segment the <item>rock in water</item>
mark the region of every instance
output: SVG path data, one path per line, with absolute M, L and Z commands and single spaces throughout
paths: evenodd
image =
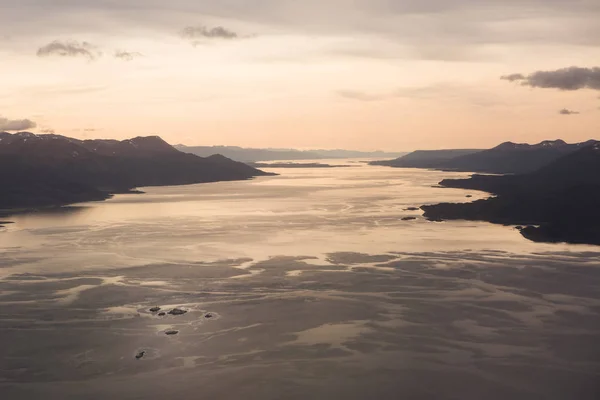
M 171 336 L 171 335 L 175 335 L 179 333 L 179 331 L 175 330 L 167 330 L 166 332 L 165 330 L 165 334 Z
M 174 308 L 168 312 L 168 314 L 173 315 L 182 315 L 188 312 L 187 311 L 178 308 Z
M 404 210 L 408 211 L 417 211 L 420 209 L 417 207 L 409 207 Z
M 166 315 L 166 313 L 165 312 L 162 312 L 158 313 L 158 316 L 162 316 L 161 317 Z
M 135 358 L 139 360 L 139 359 L 143 358 L 146 352 L 145 351 L 141 351 L 136 354 Z
M 150 308 L 149 311 L 154 313 L 155 312 L 161 311 L 160 310 L 161 308 L 157 306 Z
M 416 220 L 418 218 L 414 217 L 405 217 L 401 219 L 404 221 Z
M 205 313 L 205 318 L 209 319 L 214 317 L 215 316 L 211 313 L 207 313 L 206 315 Z

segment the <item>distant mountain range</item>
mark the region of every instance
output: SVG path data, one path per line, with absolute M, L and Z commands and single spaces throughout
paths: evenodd
M 311 150 L 280 149 L 272 148 L 245 148 L 233 146 L 194 146 L 176 145 L 175 148 L 183 152 L 189 153 L 204 157 L 216 154 L 220 154 L 237 161 L 244 162 L 279 161 L 280 160 L 312 160 L 323 159 L 346 158 L 371 158 L 398 157 L 407 153 L 403 152 L 389 152 L 377 151 L 371 152 L 344 150 L 325 150 L 321 149 Z
M 350 167 L 350 165 L 334 165 L 319 163 L 313 163 L 315 162 L 306 163 L 280 162 L 274 162 L 270 163 L 251 163 L 247 164 L 257 168 L 277 168 L 298 169 L 309 168 L 307 169 L 322 168 L 341 168 Z
M 417 151 L 394 160 L 373 162 L 374 165 L 385 165 L 395 167 L 430 168 L 455 171 L 506 174 L 513 174 L 533 172 L 565 155 L 572 153 L 594 142 L 594 141 L 572 144 L 568 144 L 561 140 L 548 140 L 534 145 L 506 142 L 487 150 L 450 150 L 428 151 Z
M 468 179 L 455 179 L 443 180 L 440 184 L 447 187 L 482 190 L 492 193 L 497 196 L 469 203 L 458 204 L 446 203 L 424 206 L 425 216 L 432 220 L 458 219 L 479 220 L 512 225 L 527 225 L 519 229 L 526 238 L 537 241 L 581 243 L 600 245 L 600 142 L 590 141 L 575 145 L 568 145 L 561 141 L 554 141 L 535 145 L 531 153 L 528 147 L 517 145 L 517 152 L 524 150 L 530 154 L 540 155 L 540 148 L 557 146 L 566 153 L 533 172 L 513 175 L 474 175 Z M 532 168 L 532 164 L 521 164 L 521 168 Z M 535 162 L 541 162 L 541 156 Z
M 59 135 L 37 135 L 29 132 L 9 133 L 0 131 L 0 209 L 7 209 L 55 206 L 85 201 L 106 199 L 114 193 L 125 192 L 137 187 L 186 184 L 246 179 L 267 174 L 262 171 L 219 155 L 204 158 L 178 151 L 159 137 L 139 137 L 127 140 L 80 140 Z

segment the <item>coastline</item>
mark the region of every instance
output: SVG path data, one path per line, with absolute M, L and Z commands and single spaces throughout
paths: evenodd
M 27 207 L 0 208 L 0 228 L 4 228 L 8 224 L 14 223 L 6 219 L 13 215 L 37 212 L 42 211 L 56 210 L 82 203 L 95 202 L 102 202 L 110 199 L 117 195 L 125 194 L 140 195 L 147 193 L 134 186 L 133 188 L 119 189 L 107 191 L 99 191 L 95 190 L 87 195 L 85 195 L 80 198 L 69 201 L 56 202 Z M 226 179 L 191 183 L 173 184 L 149 185 L 143 187 L 157 187 L 182 186 L 233 181 L 243 181 L 255 179 L 257 175 L 244 179 Z M 276 176 L 279 174 L 260 171 L 263 173 L 259 176 Z
M 530 189 L 524 190 L 519 177 L 512 175 L 493 176 L 492 180 L 481 175 L 474 175 L 468 179 L 442 180 L 439 186 L 481 191 L 491 194 L 489 198 L 466 203 L 440 203 L 421 206 L 425 218 L 431 221 L 458 220 L 480 221 L 509 226 L 515 226 L 523 237 L 534 242 L 600 245 L 600 229 L 595 222 L 594 207 L 595 199 L 600 198 L 600 191 L 594 186 L 584 186 L 540 193 Z

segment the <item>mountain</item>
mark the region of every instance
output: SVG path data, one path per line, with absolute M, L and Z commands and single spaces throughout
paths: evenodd
M 532 145 L 507 142 L 491 149 L 450 159 L 440 164 L 438 168 L 459 171 L 493 173 L 502 174 L 506 174 L 510 173 L 514 174 L 525 173 L 535 171 L 544 166 L 549 164 L 565 155 L 572 153 L 591 143 L 591 142 L 568 144 L 561 140 L 548 140 L 537 144 Z
M 582 144 L 582 148 L 566 156 L 561 158 L 550 164 L 529 175 L 538 185 L 562 185 L 585 184 L 600 185 L 600 141 L 591 140 Z
M 219 155 L 204 158 L 178 151 L 159 137 L 139 137 L 122 141 L 112 140 L 80 140 L 58 135 L 38 135 L 27 132 L 12 134 L 0 132 L 0 209 L 7 209 L 62 205 L 76 202 L 105 199 L 113 193 L 128 191 L 135 187 L 173 185 L 247 179 L 267 174 L 262 171 Z
M 450 150 L 418 150 L 392 160 L 387 160 L 375 161 L 368 163 L 371 165 L 377 165 L 394 167 L 399 168 L 439 168 L 442 163 L 455 158 L 483 151 L 479 149 L 452 149 Z
M 372 162 L 371 165 L 379 165 L 408 168 L 431 168 L 444 170 L 501 174 L 521 174 L 535 171 L 544 166 L 549 164 L 565 155 L 572 153 L 594 142 L 590 141 L 581 143 L 569 144 L 561 140 L 546 140 L 534 145 L 506 142 L 487 150 L 452 150 L 416 151 L 396 160 Z
M 521 229 L 521 233 L 527 238 L 537 241 L 583 243 L 600 245 L 600 170 L 600 142 L 590 141 L 576 151 L 566 155 L 535 171 L 525 174 L 499 176 L 475 175 L 469 179 L 445 180 L 439 183 L 443 186 L 487 191 L 497 196 L 469 203 L 459 204 L 446 203 L 422 206 L 426 217 L 432 220 L 457 219 L 478 220 L 515 225 L 531 225 Z
M 215 154 L 221 154 L 236 161 L 245 162 L 254 162 L 284 160 L 313 160 L 331 158 L 361 158 L 393 157 L 404 153 L 388 153 L 379 151 L 373 152 L 368 152 L 344 150 L 322 150 L 324 149 L 312 150 L 280 149 L 272 148 L 245 148 L 233 146 L 194 146 L 176 145 L 175 148 L 183 152 L 194 154 L 199 156 L 206 157 Z

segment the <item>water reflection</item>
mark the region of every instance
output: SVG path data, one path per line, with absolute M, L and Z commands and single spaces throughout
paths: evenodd
M 479 198 L 486 194 L 431 187 L 444 177 L 460 175 L 432 171 L 391 169 L 355 163 L 351 168 L 278 170 L 283 175 L 253 180 L 177 187 L 146 188 L 144 195 L 120 195 L 108 201 L 13 216 L 14 223 L 0 233 L 0 339 L 4 343 L 0 398 L 15 399 L 139 399 L 190 398 L 233 399 L 418 399 L 597 399 L 600 319 L 600 266 L 597 247 L 529 243 L 510 227 L 471 222 L 431 223 L 409 208 L 436 201 L 464 201 L 467 193 Z M 188 311 L 183 315 L 160 315 L 149 310 L 158 305 L 164 312 L 177 307 Z M 178 335 L 166 336 L 166 330 L 178 330 Z
M 101 264 L 104 268 L 142 264 L 148 261 L 176 262 L 185 261 L 212 261 L 227 258 L 244 258 L 261 259 L 276 255 L 299 256 L 309 255 L 319 257 L 332 252 L 386 253 L 396 251 L 435 251 L 500 249 L 519 253 L 526 252 L 583 250 L 584 246 L 536 244 L 526 241 L 512 228 L 485 223 L 457 221 L 434 223 L 422 219 L 420 210 L 411 211 L 407 208 L 440 201 L 462 202 L 486 197 L 485 193 L 434 187 L 441 179 L 469 175 L 461 173 L 375 167 L 355 162 L 347 168 L 291 169 L 272 169 L 282 175 L 239 182 L 226 182 L 185 186 L 143 188 L 145 194 L 118 195 L 107 201 L 11 216 L 13 224 L 7 226 L 1 234 L 2 246 L 19 248 L 46 258 L 46 263 L 28 266 L 37 269 L 68 269 L 75 265 Z M 406 217 L 417 217 L 416 221 L 402 221 Z M 466 200 L 467 193 L 474 197 Z
M 38 228 L 52 226 L 68 225 L 77 224 L 77 221 L 85 221 L 90 213 L 93 212 L 93 205 L 77 205 L 47 208 L 30 211 L 23 211 L 15 213 L 5 213 L 2 218 L 13 223 L 18 224 L 19 228 L 26 229 L 32 227 Z

